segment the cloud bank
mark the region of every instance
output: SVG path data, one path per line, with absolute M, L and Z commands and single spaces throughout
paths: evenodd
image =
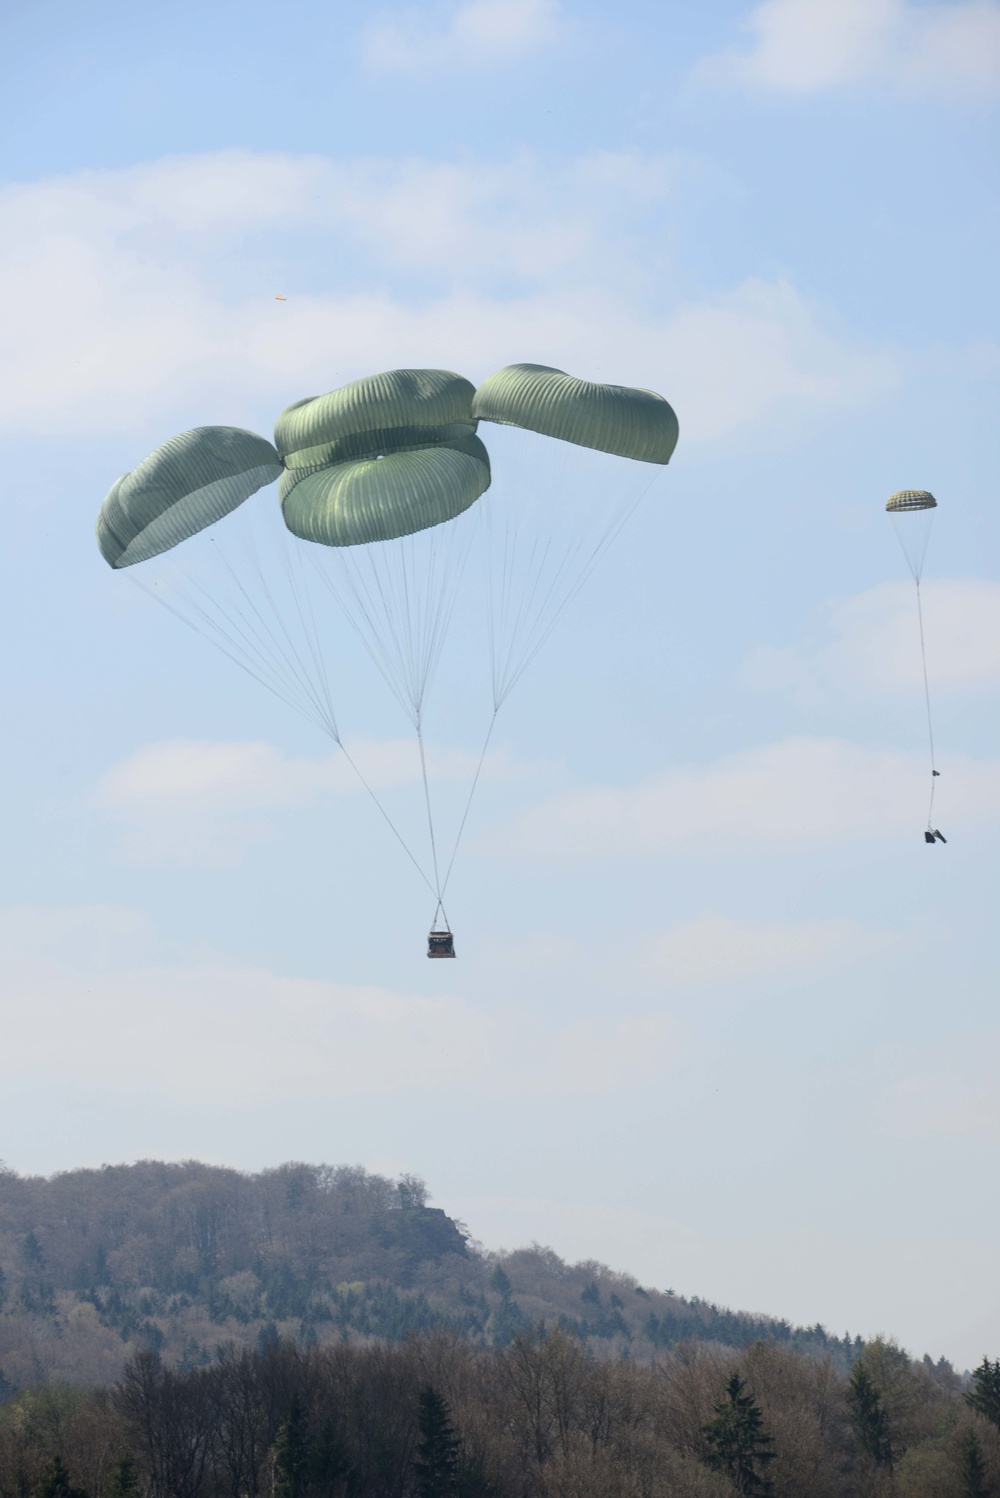
M 800 737 L 726 756 L 709 766 L 674 768 L 629 787 L 593 787 L 556 798 L 520 816 L 494 834 L 487 844 L 497 854 L 530 858 L 630 858 L 663 856 L 682 848 L 686 855 L 718 856 L 722 848 L 742 853 L 919 837 L 926 800 L 927 768 L 925 756 L 870 748 L 840 740 Z M 938 757 L 943 769 L 937 803 L 942 826 L 982 824 L 1000 817 L 1000 760 L 972 760 L 943 751 Z
M 1000 92 L 1000 5 L 993 0 L 962 0 L 958 3 L 919 5 L 903 0 L 765 0 L 751 11 L 744 28 L 751 40 L 747 49 L 729 51 L 701 63 L 699 74 L 706 81 L 778 94 L 805 95 L 853 85 L 887 86 L 899 91 L 925 93 Z
M 0 912 L 0 984 L 8 1001 L 0 1079 L 45 1076 L 48 1089 L 60 1077 L 121 1097 L 153 1094 L 220 1107 L 259 1106 L 262 1099 L 339 1099 L 414 1090 L 425 1093 L 446 1089 L 504 1098 L 513 1091 L 541 1095 L 602 1093 L 655 1080 L 677 1063 L 682 1047 L 670 1017 L 643 1013 L 566 1024 L 504 1006 L 487 1016 L 459 995 L 430 997 L 378 987 L 286 976 L 216 952 L 165 943 L 142 912 L 110 906 L 58 908 L 18 907 Z
M 250 848 L 275 837 L 274 818 L 280 814 L 325 805 L 348 795 L 365 795 L 367 790 L 343 751 L 319 758 L 291 757 L 266 741 L 198 741 L 178 739 L 150 744 L 107 771 L 95 791 L 93 804 L 113 820 L 119 835 L 118 852 L 129 862 L 137 864 L 175 863 L 218 868 L 236 863 Z M 402 739 L 389 741 L 349 741 L 348 752 L 372 790 L 379 794 L 422 781 L 416 741 Z M 428 774 L 432 782 L 471 785 L 479 756 L 461 751 L 442 751 L 427 747 Z M 522 773 L 503 752 L 493 751 L 484 760 L 480 779 L 494 782 Z
M 435 25 L 428 17 L 427 9 L 385 13 L 371 22 L 362 36 L 363 60 L 371 70 L 420 77 L 507 66 L 519 62 L 555 43 L 562 31 L 557 0 L 474 0 L 455 9 L 443 24 Z
M 499 166 L 224 152 L 42 182 L 0 194 L 0 272 L 16 292 L 0 330 L 0 430 L 39 435 L 125 431 L 154 419 L 165 428 L 214 421 L 253 425 L 250 414 L 263 408 L 274 415 L 293 400 L 382 367 L 434 365 L 454 367 L 478 379 L 500 364 L 528 357 L 596 377 L 661 389 L 678 407 L 684 444 L 713 440 L 761 418 L 864 407 L 895 387 L 899 372 L 890 354 L 850 345 L 786 280 L 750 279 L 709 299 L 663 298 L 670 279 L 639 256 L 635 234 L 650 212 L 667 213 L 682 164 L 675 158 L 598 152 L 551 168 L 528 156 Z M 290 223 L 313 234 L 320 279 L 301 289 L 258 267 L 281 265 Z
M 832 919 L 791 923 L 750 922 L 714 915 L 683 923 L 657 937 L 648 945 L 641 965 L 650 976 L 668 985 L 728 983 L 792 973 L 798 975 L 827 973 L 883 954 L 897 944 L 896 934 L 867 927 L 856 921 Z
M 923 692 L 923 680 L 915 596 L 911 582 L 883 583 L 835 606 L 828 617 L 828 629 L 833 638 L 828 643 L 756 648 L 744 663 L 742 675 L 745 685 L 762 690 L 793 690 L 815 700 L 834 694 Z M 1000 583 L 971 578 L 925 580 L 921 589 L 929 676 L 934 692 L 945 691 L 952 695 L 982 693 L 1000 685 Z

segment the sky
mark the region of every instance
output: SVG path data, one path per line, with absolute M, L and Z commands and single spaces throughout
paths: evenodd
M 996 510 L 999 5 L 995 0 L 620 1 L 482 0 L 381 9 L 349 1 L 148 5 L 9 0 L 2 27 L 0 425 L 6 543 L 0 552 L 3 861 L 0 865 L 0 1157 L 25 1174 L 142 1158 L 197 1158 L 253 1170 L 295 1158 L 412 1173 L 490 1249 L 539 1241 L 687 1295 L 866 1336 L 880 1332 L 965 1368 L 1000 1350 L 1000 1100 L 995 868 L 1000 819 L 1000 530 Z M 679 414 L 678 449 L 500 712 L 448 896 L 458 961 L 427 964 L 428 892 L 332 742 L 103 562 L 92 537 L 96 512 L 111 482 L 176 431 L 219 422 L 265 433 L 290 402 L 389 367 L 450 367 L 474 381 L 515 360 L 662 392 Z M 343 742 L 416 847 L 422 796 L 410 724 L 343 619 L 331 614 L 324 639 Z M 467 580 L 425 717 L 431 790 L 452 826 L 488 721 L 488 670 Z M 939 770 L 935 820 L 949 842 L 926 846 L 927 745 L 914 589 L 883 504 L 899 488 L 931 489 L 939 500 L 922 589 Z

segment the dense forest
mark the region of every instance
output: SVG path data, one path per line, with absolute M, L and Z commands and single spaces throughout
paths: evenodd
M 846 1379 L 825 1361 L 762 1340 L 743 1352 L 690 1341 L 644 1365 L 631 1359 L 595 1358 L 575 1336 L 537 1328 L 516 1334 L 503 1348 L 476 1347 L 466 1338 L 440 1332 L 409 1337 L 404 1343 L 345 1341 L 321 1349 L 274 1337 L 257 1348 L 230 1343 L 205 1367 L 180 1369 L 150 1350 L 133 1351 L 110 1391 L 47 1382 L 13 1396 L 0 1410 L 0 1498 L 328 1498 L 722 1498 L 737 1493 L 802 1498 L 984 1498 L 1000 1493 L 1000 1363 L 984 1362 L 963 1390 L 956 1376 L 910 1360 L 899 1348 L 879 1340 L 864 1346 Z
M 411 1176 L 393 1182 L 359 1169 L 288 1165 L 252 1176 L 199 1164 L 141 1163 L 40 1179 L 0 1172 L 0 1498 L 714 1498 L 735 1493 L 817 1498 L 1000 1498 L 1000 1363 L 985 1359 L 972 1375 L 959 1376 L 945 1361 L 915 1360 L 891 1341 L 835 1337 L 647 1288 L 594 1262 L 569 1266 L 543 1247 L 491 1255 L 472 1242 L 463 1226 L 427 1204 L 426 1188 Z
M 549 1249 L 535 1247 L 504 1254 L 486 1254 L 470 1240 L 465 1228 L 428 1204 L 426 1187 L 412 1176 L 393 1182 L 358 1168 L 289 1164 L 253 1175 L 195 1163 L 144 1162 L 37 1178 L 0 1170 L 0 1391 L 21 1388 L 45 1378 L 110 1385 L 130 1352 L 146 1348 L 183 1369 L 205 1365 L 230 1341 L 254 1346 L 277 1335 L 306 1347 L 374 1337 L 394 1342 L 434 1330 L 460 1335 L 474 1345 L 503 1348 L 516 1334 L 538 1325 L 560 1329 L 597 1356 L 648 1361 L 692 1338 L 744 1349 L 760 1339 L 827 1358 L 843 1373 L 861 1348 L 861 1340 L 729 1310 L 653 1289 L 595 1263 L 568 1265 Z

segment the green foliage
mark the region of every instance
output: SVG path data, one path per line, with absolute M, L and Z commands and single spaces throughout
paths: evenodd
M 846 1394 L 851 1424 L 860 1447 L 876 1466 L 891 1468 L 894 1460 L 888 1414 L 883 1404 L 881 1394 L 866 1366 L 858 1361 L 851 1373 Z
M 764 1429 L 763 1413 L 735 1371 L 727 1381 L 725 1398 L 714 1406 L 715 1418 L 701 1429 L 709 1450 L 704 1459 L 709 1467 L 728 1476 L 738 1493 L 767 1495 L 773 1492 L 772 1484 L 765 1474 L 767 1464 L 774 1460 L 773 1439 Z
M 418 1402 L 418 1421 L 419 1439 L 414 1467 L 418 1498 L 449 1498 L 457 1492 L 457 1473 L 462 1444 L 452 1428 L 449 1408 L 443 1397 L 430 1385 L 420 1391 Z
M 91 1386 L 114 1379 L 126 1354 L 138 1345 L 160 1352 L 168 1366 L 205 1367 L 206 1349 L 232 1339 L 261 1347 L 298 1327 L 303 1340 L 325 1345 L 332 1335 L 400 1341 L 436 1329 L 505 1347 L 537 1319 L 612 1355 L 626 1347 L 641 1361 L 695 1339 L 746 1349 L 761 1339 L 829 1358 L 845 1372 L 860 1345 L 765 1317 L 747 1316 L 668 1292 L 645 1291 L 596 1264 L 568 1266 L 550 1252 L 536 1249 L 488 1258 L 471 1249 L 461 1226 L 427 1202 L 425 1184 L 410 1175 L 394 1181 L 355 1168 L 290 1164 L 254 1175 L 198 1164 L 143 1163 L 69 1172 L 47 1180 L 0 1172 L 0 1258 L 8 1277 L 0 1321 L 4 1374 L 18 1388 L 50 1372 Z
M 423 1209 L 426 1205 L 428 1194 L 428 1189 L 425 1182 L 419 1178 L 405 1173 L 398 1179 L 396 1188 L 400 1206 L 402 1210 Z
M 124 1455 L 117 1464 L 112 1475 L 109 1498 L 140 1498 L 141 1490 L 141 1483 L 138 1465 L 132 1455 Z
M 35 1490 L 34 1498 L 88 1498 L 86 1491 L 73 1485 L 60 1456 L 56 1455 L 52 1460 L 43 1480 Z
M 30 1230 L 25 1236 L 22 1245 L 22 1257 L 25 1264 L 30 1268 L 44 1268 L 46 1264 L 45 1256 L 38 1238 L 34 1230 Z
M 965 1396 L 969 1404 L 1000 1430 L 1000 1359 L 991 1362 L 986 1356 L 972 1374 L 972 1388 Z
M 309 1480 L 309 1462 L 310 1454 L 306 1416 L 297 1391 L 293 1393 L 287 1418 L 279 1429 L 275 1443 L 273 1492 L 274 1498 L 304 1498 Z
M 981 1445 L 975 1431 L 970 1429 L 964 1435 L 961 1448 L 960 1464 L 963 1498 L 988 1498 L 989 1492 Z
M 280 1339 L 278 1330 L 274 1321 L 270 1321 L 261 1326 L 257 1334 L 256 1343 L 258 1352 L 265 1353 L 267 1349 L 278 1344 Z
M 505 1300 L 509 1300 L 512 1293 L 512 1284 L 509 1277 L 504 1270 L 502 1266 L 497 1264 L 491 1273 L 489 1283 L 491 1288 Z
M 350 1490 L 355 1485 L 355 1476 L 346 1447 L 332 1420 L 326 1420 L 312 1448 L 310 1462 L 310 1472 L 316 1491 L 324 1496 Z
M 720 1498 L 736 1493 L 808 1498 L 999 1498 L 1000 1441 L 948 1376 L 942 1381 L 886 1343 L 852 1373 L 853 1405 L 846 1377 L 773 1343 L 758 1345 L 720 1375 L 720 1350 L 691 1344 L 651 1366 L 592 1356 L 573 1338 L 537 1327 L 502 1349 L 433 1331 L 404 1341 L 337 1339 L 307 1349 L 286 1335 L 257 1350 L 230 1341 L 207 1366 L 182 1368 L 174 1361 L 136 1350 L 113 1393 L 46 1383 L 19 1393 L 0 1410 L 0 1498 L 181 1498 L 638 1498 Z M 888 1413 L 894 1462 L 849 1461 L 844 1415 Z M 574 1299 L 591 1277 L 590 1266 L 575 1280 Z M 610 1301 L 608 1284 L 596 1274 L 605 1307 Z M 528 1261 L 514 1263 L 519 1290 Z

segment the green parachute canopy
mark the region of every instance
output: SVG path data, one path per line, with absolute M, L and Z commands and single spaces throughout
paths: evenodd
M 477 419 L 526 429 L 584 447 L 635 460 L 659 464 L 668 463 L 678 440 L 678 421 L 672 408 L 662 396 L 648 390 L 596 383 L 576 378 L 556 368 L 528 363 L 508 365 L 485 380 L 476 391 L 471 410 Z
M 263 486 L 279 476 L 283 467 L 276 449 L 264 438 L 241 428 L 212 426 L 193 429 L 168 440 L 113 485 L 101 508 L 97 523 L 98 544 L 105 559 L 113 568 L 127 567 L 162 553 L 222 518 Z
M 441 525 L 467 510 L 490 485 L 488 452 L 476 435 L 472 411 L 473 385 L 459 375 L 444 370 L 396 370 L 359 380 L 328 394 L 294 403 L 277 420 L 274 440 L 285 467 L 279 490 L 285 523 L 296 536 L 332 547 L 346 547 L 390 540 Z
M 934 496 L 929 491 L 909 490 L 895 492 L 887 501 L 885 508 L 891 514 L 923 511 L 936 508 L 937 502 Z

